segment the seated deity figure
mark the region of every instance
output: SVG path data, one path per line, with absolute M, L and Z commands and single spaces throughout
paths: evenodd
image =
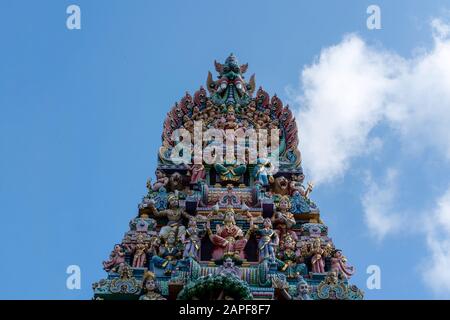
M 332 255 L 331 260 L 331 271 L 333 271 L 337 274 L 345 278 L 346 279 L 350 278 L 354 273 L 355 272 L 353 267 L 347 265 L 347 259 L 342 255 L 342 251 L 340 250 L 335 250 Z
M 155 281 L 155 277 L 154 273 L 150 272 L 146 272 L 143 283 L 142 287 L 143 287 L 144 294 L 139 297 L 139 300 L 167 300 L 161 294 L 157 292 L 157 285 Z
M 278 210 L 273 214 L 272 218 L 272 222 L 277 232 L 281 242 L 284 242 L 284 238 L 288 233 L 295 240 L 299 239 L 298 238 L 294 231 L 290 230 L 296 223 L 294 216 L 290 211 L 291 206 L 289 196 L 282 196 L 279 201 L 277 208 Z
M 125 253 L 123 248 L 120 244 L 116 244 L 113 251 L 112 251 L 110 255 L 109 260 L 103 262 L 104 270 L 108 272 L 112 271 L 116 271 L 119 266 L 125 263 Z
M 287 278 L 292 279 L 296 278 L 300 275 L 307 275 L 307 268 L 303 260 L 300 250 L 297 249 L 296 242 L 289 233 L 285 237 L 278 254 L 278 261 L 277 259 L 279 269 L 285 273 Z
M 279 243 L 279 239 L 277 234 L 272 228 L 272 224 L 270 218 L 265 218 L 263 224 L 263 228 L 259 229 L 258 230 L 256 226 L 256 233 L 260 235 L 260 238 L 258 242 L 259 258 L 259 263 L 267 259 L 271 261 L 275 261 L 275 249 Z
M 155 217 L 167 217 L 168 221 L 167 225 L 161 228 L 160 233 L 161 238 L 167 238 L 169 232 L 175 232 L 176 236 L 180 241 L 184 241 L 186 230 L 182 223 L 182 217 L 189 219 L 194 218 L 194 217 L 185 212 L 184 208 L 179 208 L 178 198 L 174 195 L 170 195 L 168 198 L 168 209 L 160 211 L 159 212 L 151 202 L 149 207 Z
M 244 174 L 246 170 L 246 165 L 244 164 L 239 164 L 235 161 L 231 162 L 233 163 L 226 163 L 222 164 L 218 163 L 215 164 L 214 167 L 217 173 L 219 174 L 221 181 L 228 182 L 238 182 Z
M 176 238 L 175 232 L 171 231 L 165 239 L 164 244 L 159 247 L 158 254 L 153 256 L 151 260 L 154 266 L 159 268 L 164 269 L 164 275 L 171 276 L 172 272 L 176 270 L 178 264 L 178 260 L 182 257 L 182 249 L 177 241 L 177 236 Z
M 188 224 L 188 228 L 186 229 L 185 240 L 184 239 L 185 248 L 183 254 L 183 258 L 192 258 L 196 260 L 198 260 L 199 256 L 201 240 L 200 237 L 200 230 L 198 229 L 196 220 L 192 219 L 190 219 Z
M 239 259 L 244 259 L 244 249 L 247 243 L 250 233 L 250 231 L 253 227 L 253 223 L 250 219 L 251 226 L 249 231 L 245 236 L 241 228 L 236 225 L 234 214 L 234 210 L 232 208 L 228 208 L 223 219 L 223 225 L 216 224 L 216 233 L 211 232 L 210 221 L 207 222 L 207 231 L 210 239 L 214 246 L 212 256 L 214 260 L 219 260 L 226 256 L 230 256 Z
M 271 162 L 267 159 L 263 158 L 259 158 L 258 160 L 257 158 L 257 163 L 254 169 L 253 176 L 254 174 L 255 181 L 259 182 L 262 186 L 268 186 L 273 178 L 272 176 L 273 166 Z

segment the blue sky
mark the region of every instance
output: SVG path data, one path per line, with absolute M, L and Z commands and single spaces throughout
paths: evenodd
M 164 117 L 169 108 L 188 91 L 193 92 L 205 83 L 207 71 L 213 69 L 213 59 L 222 60 L 233 51 L 241 62 L 249 62 L 249 71 L 270 94 L 276 93 L 296 109 L 305 168 L 317 185 L 312 197 L 319 206 L 335 243 L 358 270 L 352 281 L 365 291 L 367 299 L 429 299 L 450 297 L 450 176 L 448 135 L 450 103 L 448 69 L 448 34 L 450 1 L 244 1 L 127 1 L 104 0 L 90 1 L 18 1 L 0 2 L 0 206 L 1 274 L 5 275 L 0 286 L 0 298 L 46 299 L 88 299 L 92 296 L 91 283 L 105 276 L 101 263 L 125 231 L 145 190 L 145 181 L 154 171 Z M 82 290 L 67 290 L 65 269 L 72 264 L 80 265 L 82 273 Z M 374 2 L 381 7 L 382 30 L 366 29 L 366 7 Z M 66 29 L 66 7 L 71 4 L 80 5 L 82 15 L 82 30 Z M 370 265 L 379 265 L 382 273 L 381 290 L 368 290 L 366 268 Z

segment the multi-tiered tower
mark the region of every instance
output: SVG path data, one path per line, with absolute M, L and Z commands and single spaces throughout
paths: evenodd
M 132 219 L 121 243 L 115 246 L 108 260 L 102 263 L 109 276 L 93 285 L 95 299 L 147 299 L 151 300 L 176 299 L 214 300 L 269 299 L 362 299 L 363 294 L 357 287 L 347 284 L 354 271 L 328 235 L 328 227 L 321 221 L 319 209 L 310 199 L 312 184 L 305 186 L 298 143 L 297 126 L 291 111 L 276 95 L 272 97 L 260 87 L 254 97 L 255 77 L 245 80 L 248 64 L 240 65 L 233 54 L 223 64 L 215 62 L 218 79 L 213 81 L 212 73 L 207 74 L 207 91 L 202 87 L 192 96 L 187 93 L 168 113 L 163 127 L 162 144 L 159 150 L 155 181 L 147 183 L 148 193 L 139 205 L 138 216 Z M 202 137 L 196 143 L 194 136 L 207 129 L 216 129 L 215 136 L 233 131 L 242 133 L 255 132 L 278 132 L 276 148 L 272 138 L 263 140 L 269 151 L 263 158 L 259 153 L 255 161 L 250 161 L 250 152 L 244 148 L 245 161 L 197 161 L 191 165 L 174 159 L 174 153 L 186 157 L 186 151 L 173 153 L 180 140 L 192 139 L 192 153 L 217 142 L 217 137 Z M 177 139 L 181 128 L 192 136 Z M 278 166 L 274 167 L 273 154 L 277 154 Z M 251 136 L 243 146 L 249 148 Z M 238 142 L 232 146 L 238 149 Z

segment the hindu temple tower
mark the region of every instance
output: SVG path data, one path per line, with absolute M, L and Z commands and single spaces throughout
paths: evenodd
M 305 184 L 298 141 L 297 124 L 291 110 L 275 95 L 271 97 L 261 86 L 256 90 L 255 76 L 245 77 L 249 65 L 239 63 L 233 54 L 222 63 L 215 62 L 216 79 L 209 72 L 205 88 L 201 87 L 193 95 L 187 94 L 170 109 L 162 127 L 162 143 L 158 153 L 158 163 L 154 177 L 147 182 L 147 192 L 132 217 L 128 230 L 103 264 L 107 276 L 93 285 L 94 299 L 189 300 L 251 300 L 255 299 L 306 300 L 334 299 L 345 300 L 363 299 L 363 292 L 348 282 L 355 271 L 330 237 L 317 205 L 310 199 L 313 184 Z M 173 160 L 173 151 L 177 142 L 173 139 L 175 131 L 182 129 L 194 135 L 195 124 L 200 122 L 202 130 L 215 129 L 221 132 L 236 130 L 242 132 L 277 129 L 279 133 L 276 150 L 278 162 L 276 171 L 270 157 L 275 148 L 267 141 L 270 153 L 265 157 L 258 156 L 255 161 L 219 161 L 215 163 L 200 162 L 188 164 Z M 203 149 L 213 142 L 206 139 L 201 145 Z

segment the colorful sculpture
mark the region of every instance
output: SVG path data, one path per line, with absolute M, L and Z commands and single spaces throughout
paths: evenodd
M 157 291 L 157 286 L 155 280 L 155 276 L 152 272 L 147 272 L 145 275 L 143 283 L 143 288 L 144 294 L 139 297 L 139 300 L 168 300 L 159 293 Z
M 148 248 L 148 244 L 145 241 L 145 236 L 141 233 L 140 232 L 137 236 L 136 244 L 125 244 L 125 248 L 131 253 L 133 254 L 133 258 L 132 265 L 133 268 L 143 268 L 146 262 L 146 256 Z
M 175 232 L 171 231 L 167 236 L 163 245 L 159 247 L 158 255 L 154 255 L 152 258 L 152 262 L 155 266 L 164 270 L 164 274 L 171 276 L 172 272 L 176 270 L 178 264 L 178 260 L 182 257 L 182 252 L 179 247 L 177 243 L 177 238 Z
M 111 252 L 109 260 L 103 262 L 103 266 L 105 271 L 109 272 L 110 271 L 114 271 L 121 265 L 125 263 L 125 253 L 121 245 L 120 244 L 116 244 L 113 251 Z
M 186 230 L 186 237 L 184 242 L 185 248 L 184 247 L 183 257 L 186 258 L 194 258 L 192 259 L 198 260 L 199 259 L 199 255 L 201 242 L 200 235 L 201 231 L 198 229 L 196 220 L 190 218 L 189 222 L 188 227 Z
M 350 278 L 354 273 L 354 269 L 352 266 L 348 266 L 346 258 L 342 255 L 342 251 L 340 250 L 335 250 L 331 258 L 331 271 L 333 271 L 338 275 L 340 275 L 345 278 Z
M 163 300 L 168 299 L 236 300 L 269 299 L 307 300 L 312 299 L 363 299 L 363 292 L 347 282 L 355 272 L 340 251 L 336 249 L 321 218 L 320 210 L 310 198 L 313 184 L 303 185 L 304 177 L 298 145 L 297 125 L 291 109 L 275 95 L 271 97 L 261 86 L 254 97 L 255 77 L 244 78 L 249 65 L 240 65 L 235 56 L 231 54 L 223 64 L 216 62 L 217 80 L 208 74 L 206 88 L 200 87 L 193 95 L 186 93 L 169 111 L 163 125 L 162 143 L 159 149 L 155 183 L 148 179 L 145 195 L 120 244 L 116 245 L 108 260 L 102 263 L 108 277 L 93 284 L 95 299 Z M 228 139 L 232 138 L 230 129 L 251 135 L 251 131 L 278 129 L 279 146 L 272 145 L 271 139 L 267 139 L 267 154 L 259 154 L 250 161 L 250 150 L 235 149 L 245 153 L 245 163 L 236 160 L 228 162 L 176 163 L 170 157 L 177 143 L 171 139 L 176 129 L 184 129 L 191 133 L 192 142 L 195 146 L 193 152 L 199 152 L 217 142 L 200 139 L 200 143 L 194 144 L 195 121 L 201 121 L 202 130 L 215 129 Z
M 247 243 L 249 234 L 244 235 L 242 229 L 237 226 L 235 220 L 233 208 L 228 208 L 223 219 L 223 225 L 216 225 L 216 230 L 215 234 L 211 231 L 209 219 L 207 223 L 207 229 L 210 240 L 214 245 L 214 249 L 212 255 L 213 259 L 218 260 L 222 259 L 225 255 L 239 259 L 245 259 L 244 253 L 243 251 Z
M 289 211 L 291 207 L 289 197 L 284 196 L 279 199 L 278 210 L 273 214 L 272 221 L 282 243 L 284 241 L 284 237 L 288 234 L 295 240 L 299 239 L 296 234 L 292 229 L 292 228 L 296 223 L 294 215 Z
M 272 229 L 272 223 L 270 218 L 265 218 L 263 224 L 263 228 L 256 231 L 261 236 L 258 243 L 259 257 L 260 262 L 267 259 L 271 261 L 275 261 L 275 255 L 276 247 L 278 246 L 279 242 L 278 234 Z

